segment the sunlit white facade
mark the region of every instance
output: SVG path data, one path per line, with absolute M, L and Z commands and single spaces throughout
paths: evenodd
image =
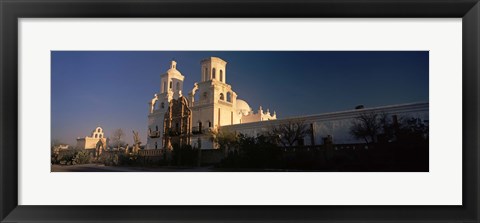
M 429 117 L 429 103 L 421 103 L 401 104 L 370 108 L 356 109 L 329 113 L 282 119 L 277 120 L 276 112 L 271 113 L 267 108 L 265 112 L 261 105 L 255 112 L 245 100 L 239 99 L 231 84 L 227 84 L 227 62 L 217 57 L 209 57 L 200 62 L 199 82 L 195 83 L 191 91 L 186 95 L 182 94 L 184 77 L 177 68 L 176 62 L 172 60 L 169 71 L 161 75 L 160 91 L 156 93 L 149 104 L 148 125 L 148 136 L 146 149 L 157 149 L 170 148 L 171 144 L 166 144 L 164 138 L 165 134 L 164 130 L 165 116 L 167 109 L 171 104 L 172 100 L 181 98 L 188 103 L 188 107 L 191 111 L 190 128 L 187 142 L 195 148 L 212 149 L 216 148 L 210 133 L 219 130 L 240 133 L 251 136 L 257 136 L 266 132 L 275 126 L 290 122 L 302 122 L 310 128 L 311 133 L 301 141 L 306 145 L 322 145 L 326 138 L 330 138 L 336 144 L 363 143 L 359 139 L 355 139 L 349 132 L 353 120 L 361 114 L 371 112 L 387 114 L 391 117 L 401 117 L 418 118 L 428 123 Z M 170 119 L 169 130 L 175 129 Z
M 200 81 L 195 83 L 188 96 L 182 94 L 184 77 L 177 68 L 177 63 L 172 61 L 169 70 L 161 76 L 160 92 L 156 93 L 149 104 L 147 149 L 159 149 L 167 147 L 163 139 L 164 133 L 164 126 L 165 113 L 172 99 L 177 99 L 184 96 L 188 101 L 189 108 L 192 110 L 192 127 L 191 131 L 192 135 L 191 142 L 205 141 L 202 148 L 212 147 L 208 141 L 206 136 L 209 131 L 214 131 L 224 126 L 233 125 L 242 123 L 259 122 L 277 119 L 276 112 L 264 111 L 261 106 L 255 113 L 245 100 L 237 98 L 237 94 L 227 82 L 227 62 L 217 57 L 210 57 L 200 61 Z

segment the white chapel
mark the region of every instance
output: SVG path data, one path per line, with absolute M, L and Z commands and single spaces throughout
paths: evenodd
M 192 90 L 186 95 L 182 95 L 183 83 L 185 78 L 177 68 L 177 62 L 171 61 L 170 68 L 163 74 L 161 74 L 160 91 L 155 94 L 149 104 L 148 127 L 147 149 L 163 149 L 169 146 L 164 139 L 166 129 L 173 131 L 182 126 L 188 126 L 188 133 L 194 135 L 188 140 L 195 142 L 205 134 L 209 131 L 214 131 L 224 126 L 246 123 L 266 121 L 278 119 L 275 112 L 265 111 L 260 107 L 255 113 L 245 100 L 237 99 L 237 94 L 227 82 L 227 62 L 217 57 L 210 57 L 200 61 L 200 81 L 195 83 Z M 189 121 L 178 121 L 181 122 L 191 122 L 186 125 L 165 120 L 173 117 L 167 111 L 173 100 L 181 100 L 185 101 L 187 105 L 180 109 L 187 109 L 192 112 Z M 171 123 L 170 126 L 165 126 L 164 123 Z

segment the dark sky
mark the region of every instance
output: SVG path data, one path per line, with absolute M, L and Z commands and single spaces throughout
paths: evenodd
M 115 128 L 122 128 L 126 134 L 126 141 L 131 144 L 132 140 L 132 130 L 140 132 L 142 143 L 146 143 L 148 103 L 160 87 L 160 75 L 169 68 L 170 61 L 174 58 L 177 62 L 177 68 L 185 77 L 183 93 L 187 95 L 191 90 L 194 82 L 200 81 L 200 60 L 212 56 L 219 57 L 227 61 L 226 79 L 240 99 L 246 100 L 255 112 L 261 104 L 264 109 L 276 110 L 278 118 L 315 114 L 353 109 L 357 104 L 372 107 L 404 103 L 428 101 L 429 83 L 429 51 L 374 51 L 370 52 L 328 51 L 141 51 L 52 51 L 52 59 L 52 96 L 52 138 L 74 145 L 76 138 L 88 135 L 98 125 L 102 126 L 109 137 Z

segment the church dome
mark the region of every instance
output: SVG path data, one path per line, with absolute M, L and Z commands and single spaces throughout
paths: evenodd
M 246 101 L 239 99 L 237 99 L 236 102 L 236 106 L 237 112 L 241 113 L 245 115 L 246 115 L 252 110 L 251 108 Z
M 171 75 L 172 76 L 183 76 L 180 71 L 175 68 L 170 68 L 166 73 Z
M 172 77 L 183 77 L 183 76 L 180 71 L 176 69 L 176 65 L 177 65 L 176 61 L 171 61 L 170 69 L 167 70 L 165 74 L 167 74 Z

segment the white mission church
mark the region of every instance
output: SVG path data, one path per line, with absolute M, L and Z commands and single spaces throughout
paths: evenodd
M 200 82 L 195 83 L 192 90 L 187 95 L 183 95 L 183 82 L 185 78 L 177 68 L 177 62 L 171 61 L 170 69 L 161 75 L 160 90 L 149 103 L 147 145 L 144 149 L 171 149 L 173 143 L 187 144 L 204 149 L 215 149 L 216 147 L 208 133 L 220 129 L 255 136 L 272 127 L 290 121 L 300 120 L 311 127 L 312 133 L 304 139 L 305 145 L 314 144 L 319 146 L 328 135 L 336 144 L 361 142 L 348 134 L 352 119 L 362 112 L 379 112 L 391 115 L 403 115 L 428 120 L 429 108 L 428 103 L 414 103 L 345 111 L 277 120 L 277 112 L 264 111 L 261 106 L 257 111 L 253 111 L 246 101 L 237 98 L 237 94 L 227 82 L 227 72 L 226 68 L 227 62 L 217 57 L 211 57 L 201 61 Z

